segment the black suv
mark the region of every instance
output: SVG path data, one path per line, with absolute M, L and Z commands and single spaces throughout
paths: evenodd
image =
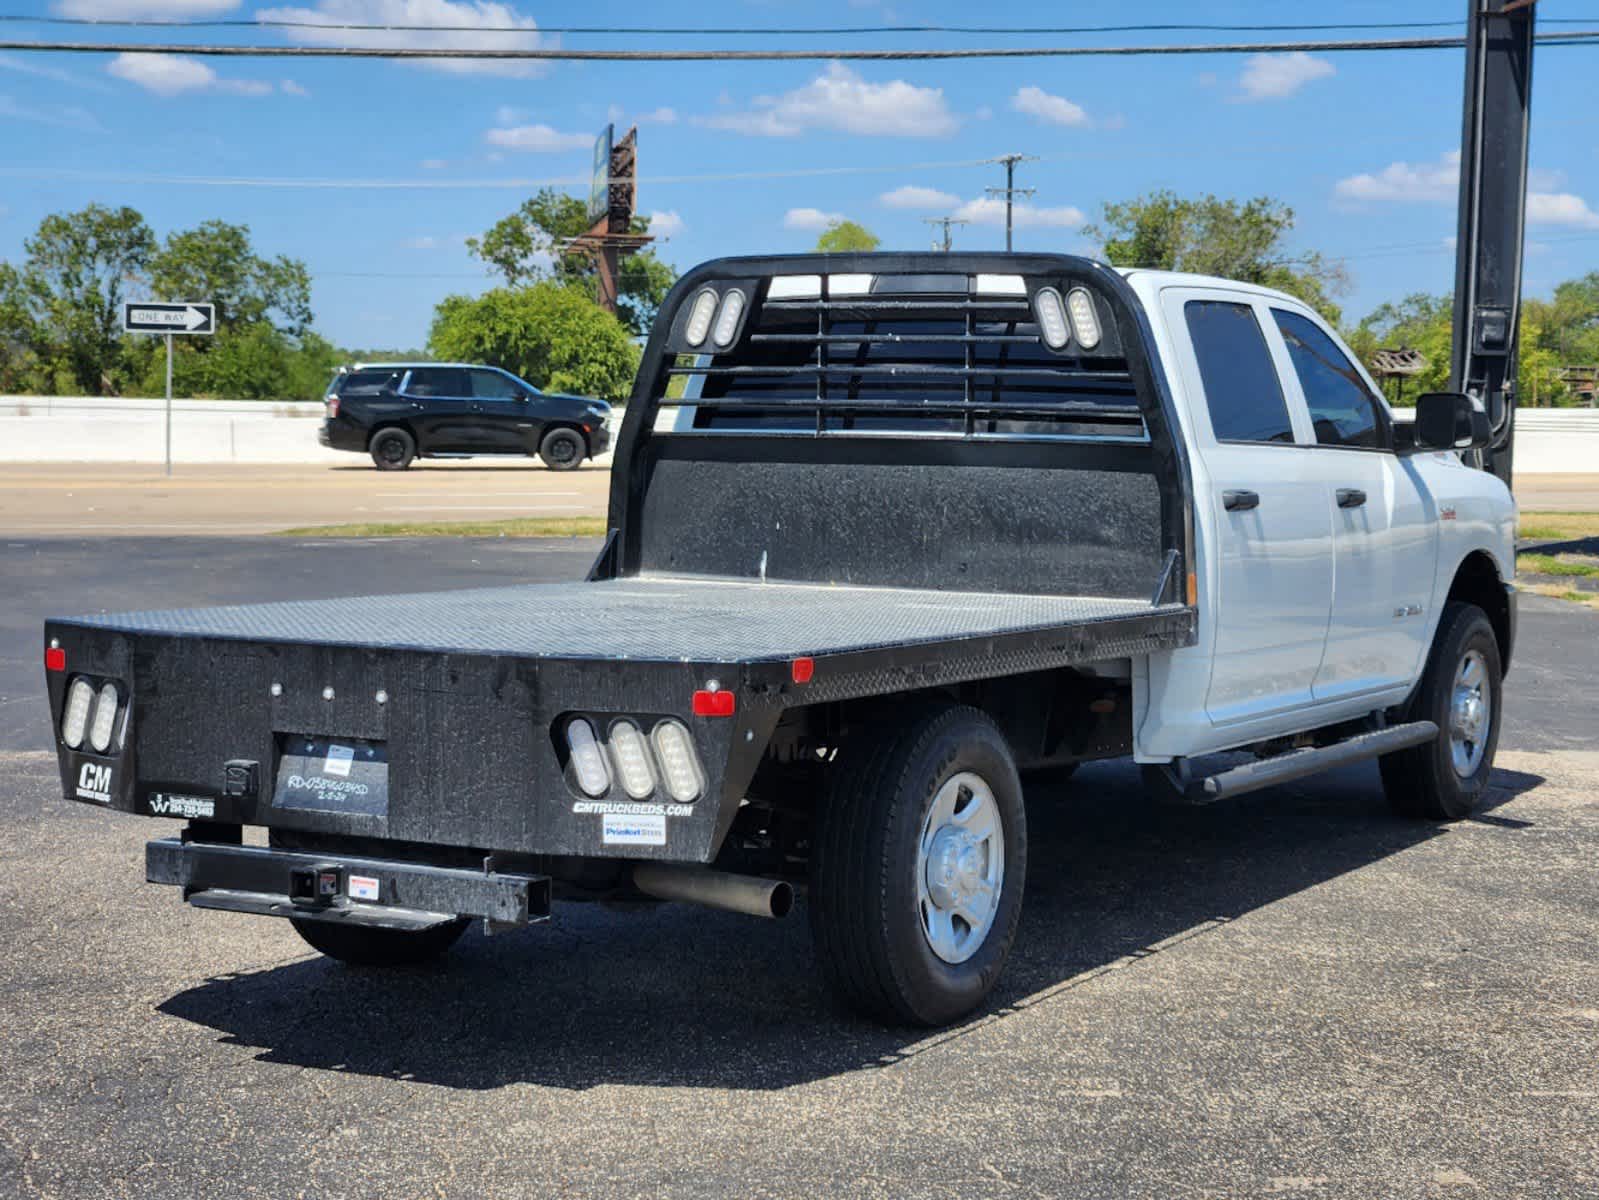
M 608 449 L 610 405 L 600 400 L 543 392 L 498 367 L 452 363 L 382 363 L 339 368 L 325 396 L 326 418 L 318 439 L 325 447 L 369 453 L 379 470 L 404 470 L 415 457 L 465 457 L 479 455 L 538 455 L 551 470 L 569 470 Z

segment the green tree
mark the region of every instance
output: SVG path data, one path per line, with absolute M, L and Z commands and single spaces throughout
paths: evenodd
M 840 219 L 830 222 L 818 238 L 815 249 L 819 253 L 873 252 L 881 245 L 881 240 L 861 225 L 853 221 Z
M 150 263 L 150 282 L 153 295 L 167 300 L 207 300 L 216 304 L 218 332 L 265 322 L 293 337 L 302 334 L 311 326 L 310 275 L 303 262 L 285 257 L 267 259 L 254 254 L 248 226 L 210 219 L 193 229 L 172 233 Z
M 1403 381 L 1403 394 L 1407 401 L 1424 392 L 1445 390 L 1448 386 L 1452 337 L 1452 297 L 1415 293 L 1399 301 L 1382 304 L 1345 335 L 1350 346 L 1369 368 L 1374 370 L 1374 354 L 1379 349 L 1414 349 L 1425 357 L 1427 365 L 1422 372 Z M 1398 387 L 1384 382 L 1391 401 L 1399 397 Z
M 1112 265 L 1191 272 L 1218 276 L 1271 287 L 1297 296 L 1336 324 L 1341 312 L 1331 298 L 1347 289 L 1348 277 L 1342 263 L 1314 252 L 1291 253 L 1285 245 L 1296 221 L 1292 208 L 1267 196 L 1241 202 L 1208 194 L 1196 198 L 1180 197 L 1170 190 L 1157 190 L 1127 202 L 1104 202 L 1099 222 L 1084 227 L 1083 234 L 1100 242 L 1104 256 Z
M 581 285 L 545 279 L 525 288 L 496 288 L 478 297 L 449 296 L 438 305 L 429 338 L 429 351 L 441 359 L 485 363 L 511 371 L 542 389 L 613 399 L 624 397 L 629 392 L 641 354 L 622 322 L 601 308 Z
M 551 277 L 559 282 L 581 284 L 592 297 L 597 296 L 598 268 L 591 255 L 566 252 L 566 243 L 591 228 L 586 201 L 552 188 L 544 188 L 478 238 L 467 238 L 467 250 L 499 272 L 508 287 L 523 287 Z M 647 249 L 624 257 L 619 268 L 617 314 L 634 334 L 646 334 L 663 299 L 675 280 L 677 272 Z M 635 216 L 630 232 L 648 233 L 649 219 Z
M 139 213 L 128 207 L 112 209 L 94 203 L 77 213 L 48 215 L 24 245 L 25 259 L 16 285 L 24 317 L 20 323 L 41 370 L 53 385 L 57 379 L 88 394 L 99 395 L 109 386 L 115 387 L 122 363 L 121 307 L 128 288 L 140 286 L 156 246 L 154 235 Z

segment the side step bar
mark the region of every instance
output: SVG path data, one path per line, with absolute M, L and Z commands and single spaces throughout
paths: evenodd
M 1433 740 L 1439 733 L 1437 725 L 1429 721 L 1416 721 L 1358 735 L 1332 745 L 1294 751 L 1245 764 L 1195 782 L 1188 790 L 1192 803 L 1208 803 L 1298 779 L 1330 769 L 1371 759 Z

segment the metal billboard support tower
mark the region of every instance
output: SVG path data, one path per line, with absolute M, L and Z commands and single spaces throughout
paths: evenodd
M 591 190 L 589 214 L 594 223 L 586 232 L 565 242 L 564 252 L 589 254 L 597 267 L 597 302 L 614 315 L 618 299 L 620 261 L 623 257 L 637 252 L 654 240 L 651 235 L 631 232 L 631 226 L 636 210 L 637 130 L 634 126 L 621 139 L 613 141 L 613 129 L 608 125 L 596 144 L 594 181 Z
M 1472 394 L 1488 414 L 1495 440 L 1480 454 L 1480 466 L 1511 482 L 1517 343 L 1526 202 L 1531 74 L 1534 27 L 1533 0 L 1468 0 L 1468 15 L 1450 389 Z

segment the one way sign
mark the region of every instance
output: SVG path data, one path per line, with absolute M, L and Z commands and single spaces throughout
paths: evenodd
M 128 332 L 188 335 L 209 335 L 215 333 L 215 317 L 214 304 L 207 302 L 183 303 L 125 302 L 123 309 L 123 329 Z

